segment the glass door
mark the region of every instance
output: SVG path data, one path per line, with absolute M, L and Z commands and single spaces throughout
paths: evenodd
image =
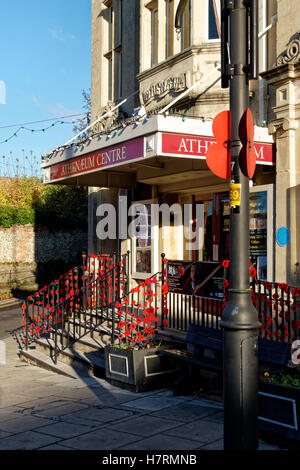
M 229 258 L 229 245 L 230 223 L 230 208 L 229 193 L 215 193 L 217 194 L 199 195 L 194 197 L 195 204 L 203 203 L 204 207 L 204 241 L 203 248 L 198 250 L 194 250 L 192 259 L 202 261 L 221 261 Z

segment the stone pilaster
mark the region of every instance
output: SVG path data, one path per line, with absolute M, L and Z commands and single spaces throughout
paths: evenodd
M 269 132 L 275 136 L 276 144 L 276 193 L 275 236 L 279 227 L 287 227 L 290 233 L 290 241 L 284 246 L 280 246 L 275 239 L 275 281 L 280 282 L 287 282 L 291 285 L 300 285 L 300 271 L 299 267 L 300 259 L 300 159 L 299 151 L 300 147 L 300 68 L 299 55 L 294 53 L 294 59 L 285 51 L 278 58 L 275 68 L 261 75 L 268 83 L 276 88 L 276 105 L 272 108 L 277 118 L 269 124 Z M 294 44 L 295 36 L 291 40 Z M 287 50 L 291 50 L 288 45 Z

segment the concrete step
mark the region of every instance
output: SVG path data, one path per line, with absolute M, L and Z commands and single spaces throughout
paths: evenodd
M 28 351 L 24 350 L 20 351 L 20 356 L 21 360 L 30 364 L 47 370 L 58 374 L 72 378 L 77 378 L 78 376 L 75 369 L 61 361 L 57 361 L 57 364 L 54 364 L 53 360 L 49 356 L 42 352 L 36 349 L 29 349 Z
M 87 328 L 86 333 L 84 328 L 85 324 L 81 322 L 81 323 L 77 320 L 75 320 L 75 324 L 70 325 L 70 329 L 69 334 L 66 328 L 63 333 L 59 329 L 58 336 L 60 341 L 61 333 L 66 338 L 70 337 L 71 339 L 76 341 L 80 338 L 86 338 L 91 337 L 91 334 Z M 111 327 L 105 324 L 97 326 L 97 328 L 92 331 L 92 338 L 100 342 L 103 346 L 103 347 L 107 344 L 111 344 Z M 54 340 L 55 338 L 55 334 L 54 330 L 50 330 L 50 338 Z M 117 339 L 118 334 L 116 329 L 115 335 L 115 339 Z
M 57 356 L 57 360 L 66 364 L 78 370 L 100 377 L 105 377 L 105 363 L 104 350 L 100 349 L 87 352 L 81 351 L 78 347 L 77 342 L 59 352 Z M 49 338 L 41 338 L 35 342 L 36 350 L 44 354 L 49 357 L 53 357 L 54 347 L 54 341 Z M 85 346 L 86 348 L 90 348 L 90 346 Z
M 63 331 L 62 336 L 60 332 L 57 337 L 58 344 L 61 345 L 61 340 L 66 347 L 68 343 L 72 343 L 72 349 L 80 351 L 90 353 L 88 352 L 93 352 L 103 350 L 106 344 L 111 344 L 111 338 L 109 335 L 109 341 L 103 341 L 99 335 L 95 336 L 92 338 L 88 332 L 85 336 L 78 337 L 80 336 L 76 332 L 74 336 L 73 332 L 68 335 L 67 331 Z M 55 335 L 54 331 L 50 333 L 50 338 L 54 343 L 55 339 Z

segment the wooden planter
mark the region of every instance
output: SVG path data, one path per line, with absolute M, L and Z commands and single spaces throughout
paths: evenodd
M 139 392 L 163 386 L 169 380 L 176 370 L 176 365 L 167 356 L 160 354 L 161 347 L 138 350 L 128 350 L 122 349 L 112 346 L 105 346 L 105 355 L 106 377 L 111 379 L 112 383 L 121 387 Z
M 259 384 L 259 427 L 262 434 L 273 436 L 286 441 L 296 441 L 300 442 L 300 389 L 296 388 L 279 385 L 264 383 L 263 382 Z

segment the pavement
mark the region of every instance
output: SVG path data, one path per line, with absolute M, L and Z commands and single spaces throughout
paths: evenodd
M 6 351 L 6 363 L 0 367 L 0 450 L 180 450 L 223 450 L 223 407 L 222 403 L 194 396 L 173 396 L 172 390 L 164 389 L 137 394 L 113 386 L 106 380 L 90 376 L 79 376 L 75 379 L 64 377 L 22 362 L 18 356 L 18 347 L 13 337 L 4 339 Z M 279 446 L 260 441 L 259 450 L 281 450 Z

